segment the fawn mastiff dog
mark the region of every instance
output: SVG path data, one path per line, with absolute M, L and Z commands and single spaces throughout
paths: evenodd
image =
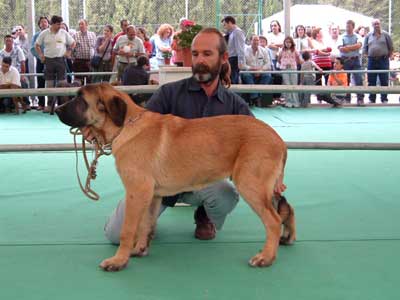
M 82 127 L 89 126 L 97 141 L 101 144 L 111 143 L 117 169 L 125 189 L 126 205 L 124 222 L 121 230 L 120 245 L 115 255 L 103 261 L 99 266 L 107 271 L 118 271 L 126 266 L 131 256 L 139 255 L 150 245 L 149 237 L 154 230 L 162 197 L 199 189 L 224 178 L 231 177 L 239 192 L 264 223 L 267 234 L 266 242 L 260 253 L 251 258 L 249 262 L 250 266 L 267 266 L 272 264 L 275 259 L 283 225 L 283 243 L 292 244 L 296 238 L 293 208 L 286 203 L 285 208 L 281 213 L 273 204 L 274 186 L 282 183 L 287 152 L 286 144 L 271 127 L 253 117 L 236 115 L 221 116 L 188 120 L 171 115 L 164 115 L 151 112 L 135 104 L 128 95 L 117 90 L 109 84 L 102 83 L 82 87 L 75 98 L 56 109 L 56 113 L 62 122 L 72 127 Z

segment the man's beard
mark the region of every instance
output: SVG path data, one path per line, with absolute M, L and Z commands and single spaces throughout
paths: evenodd
M 192 66 L 192 73 L 197 82 L 204 84 L 207 84 L 215 80 L 219 75 L 221 68 L 221 62 L 216 65 L 211 67 L 211 68 L 203 64 L 197 64 Z

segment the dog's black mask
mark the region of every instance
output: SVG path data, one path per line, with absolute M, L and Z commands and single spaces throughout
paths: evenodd
M 85 116 L 85 113 L 88 108 L 88 104 L 80 94 L 73 99 L 58 107 L 55 111 L 61 121 L 65 124 L 71 127 L 75 128 L 79 127 L 83 127 L 87 125 L 87 121 Z

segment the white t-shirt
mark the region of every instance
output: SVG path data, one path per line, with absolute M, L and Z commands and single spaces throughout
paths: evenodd
M 281 32 L 280 32 L 276 35 L 272 32 L 267 35 L 268 44 L 283 44 L 283 42 L 285 38 L 284 34 Z M 273 60 L 277 59 L 277 55 L 281 48 L 280 49 L 274 50 L 275 49 L 270 49 L 271 51 L 271 55 Z
M 42 31 L 39 35 L 35 43 L 41 46 L 44 45 L 44 56 L 51 58 L 59 57 L 63 57 L 66 51 L 67 47 L 71 45 L 74 41 L 70 34 L 61 28 L 57 33 L 51 33 L 50 28 Z
M 8 72 L 4 74 L 0 68 L 0 84 L 7 84 L 11 83 L 16 85 L 21 86 L 20 75 L 18 71 L 15 67 L 11 66 Z
M 18 46 L 16 46 L 14 45 L 12 50 L 11 52 L 7 52 L 5 48 L 1 51 L 0 52 L 0 63 L 2 62 L 3 58 L 7 57 L 11 57 L 12 61 L 12 66 L 16 67 L 18 71 L 21 71 L 21 65 L 26 59 L 22 49 Z
M 127 35 L 123 35 L 118 38 L 118 39 L 113 48 L 115 52 L 122 50 L 127 53 L 145 53 L 144 46 L 142 40 L 137 37 L 136 37 L 132 40 L 128 39 Z M 131 57 L 127 58 L 126 56 L 119 56 L 118 61 L 124 63 L 132 63 L 136 62 L 136 57 Z
M 272 62 L 270 58 L 270 54 L 268 53 L 268 49 L 265 49 L 260 46 L 259 47 L 255 54 L 251 46 L 245 46 L 245 61 L 244 66 L 243 64 L 244 69 L 248 70 L 252 67 L 259 67 L 263 70 L 271 70 L 272 68 Z

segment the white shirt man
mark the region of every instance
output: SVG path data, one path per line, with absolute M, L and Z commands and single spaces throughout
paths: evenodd
M 75 42 L 68 32 L 63 29 L 60 29 L 55 32 L 49 28 L 42 31 L 36 41 L 36 45 L 39 45 L 39 48 L 43 43 L 44 49 L 44 57 L 51 58 L 58 58 L 63 57 L 67 50 L 67 46 L 72 46 Z
M 128 65 L 128 64 L 132 64 L 136 65 L 137 57 L 141 55 L 144 55 L 145 51 L 143 43 L 141 39 L 136 36 L 136 28 L 132 25 L 127 26 L 127 34 L 119 37 L 115 44 L 113 49 L 115 54 L 118 55 L 117 78 L 119 80 L 121 80 L 125 69 Z
M 4 39 L 5 46 L 3 50 L 0 51 L 0 63 L 4 57 L 11 57 L 12 61 L 12 66 L 16 67 L 20 73 L 25 73 L 25 60 L 26 58 L 24 54 L 22 49 L 14 44 L 13 38 L 9 35 L 6 35 Z
M 45 79 L 46 83 L 45 84 L 47 88 L 55 87 L 56 82 L 60 83 L 65 82 L 66 76 L 66 70 L 64 58 L 66 54 L 68 45 L 72 49 L 74 49 L 76 44 L 74 40 L 66 30 L 60 28 L 63 21 L 62 17 L 58 16 L 52 16 L 50 28 L 43 30 L 38 37 L 35 44 L 35 49 L 45 66 L 44 71 Z M 43 111 L 44 112 L 50 112 L 52 103 L 55 99 L 49 96 L 47 105 Z M 44 46 L 43 52 L 41 46 Z
M 261 71 L 272 70 L 273 66 L 271 55 L 268 50 L 258 45 L 260 40 L 257 35 L 253 35 L 251 41 L 251 45 L 245 47 L 245 63 L 241 66 L 242 70 L 255 71 Z M 271 82 L 272 78 L 271 74 L 265 73 L 241 73 L 242 82 L 245 84 L 268 84 Z M 250 96 L 250 103 L 256 103 L 261 96 L 261 94 L 257 93 L 251 93 Z
M 263 71 L 272 69 L 272 62 L 271 55 L 272 54 L 268 53 L 268 50 L 259 46 L 256 48 L 254 48 L 250 45 L 245 47 L 245 62 L 242 68 L 242 69 L 247 70 L 263 70 Z
M 143 43 L 135 34 L 130 34 L 133 33 L 134 27 L 131 24 L 128 28 L 127 34 L 120 36 L 116 42 L 114 47 L 114 51 L 118 53 L 118 61 L 124 63 L 136 63 L 137 54 L 141 53 L 141 54 L 145 53 Z
M 21 86 L 20 75 L 20 74 L 16 68 L 6 63 L 2 62 L 0 74 L 0 85 L 5 84 L 14 84 L 20 86 Z

